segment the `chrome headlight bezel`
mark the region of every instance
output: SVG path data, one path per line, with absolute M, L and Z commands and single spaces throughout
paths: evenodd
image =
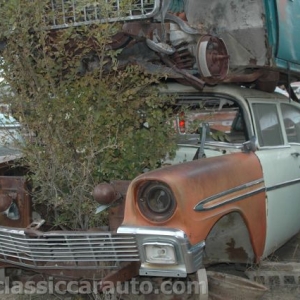
M 171 218 L 176 210 L 177 204 L 174 196 L 170 188 L 166 184 L 156 181 L 150 181 L 141 185 L 138 190 L 137 197 L 137 204 L 140 211 L 148 220 L 156 222 L 164 222 Z
M 170 265 L 175 265 L 178 263 L 177 258 L 175 246 L 173 244 L 164 242 L 147 242 L 143 244 L 146 262 L 151 264 Z

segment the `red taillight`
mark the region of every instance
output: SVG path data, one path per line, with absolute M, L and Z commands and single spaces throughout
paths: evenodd
M 180 133 L 185 133 L 186 130 L 185 125 L 185 121 L 184 116 L 185 116 L 183 112 L 180 114 L 179 123 L 179 129 Z

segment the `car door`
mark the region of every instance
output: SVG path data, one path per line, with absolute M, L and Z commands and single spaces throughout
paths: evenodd
M 265 248 L 263 256 L 267 256 L 282 245 L 300 230 L 300 223 L 299 219 L 300 211 L 300 109 L 288 103 L 283 104 L 276 102 L 264 101 L 260 99 L 253 99 L 251 103 L 251 108 L 253 115 L 255 131 L 258 138 L 259 149 L 255 152 L 260 161 L 263 171 L 267 197 L 266 202 L 267 208 L 266 225 L 267 223 Z M 289 118 L 291 118 L 292 122 L 288 122 Z

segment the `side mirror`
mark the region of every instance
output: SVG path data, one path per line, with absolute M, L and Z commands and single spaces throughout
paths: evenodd
M 252 136 L 249 141 L 243 143 L 242 146 L 243 144 L 242 150 L 245 152 L 254 152 L 258 149 L 257 140 L 256 136 Z

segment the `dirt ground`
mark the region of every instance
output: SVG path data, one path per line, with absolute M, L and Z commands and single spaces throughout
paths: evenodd
M 297 267 L 292 274 L 296 279 L 293 283 L 289 282 L 283 284 L 278 283 L 268 284 L 269 291 L 265 293 L 265 294 L 261 300 L 300 300 L 300 232 L 299 234 L 278 250 L 270 257 L 266 261 L 266 263 L 271 265 L 271 270 L 273 273 L 272 264 L 276 265 L 276 263 L 288 262 L 289 263 L 294 262 Z M 108 300 L 107 297 L 92 295 L 86 295 L 85 297 L 78 295 L 73 296 L 71 295 L 22 295 L 8 295 L 3 293 L 0 288 L 0 300 L 75 300 L 84 300 L 88 299 L 95 300 Z M 233 271 L 234 267 L 227 265 L 223 265 L 215 270 L 222 272 L 236 275 Z M 254 300 L 245 295 L 245 297 L 236 299 L 225 299 L 227 300 Z M 277 269 L 274 266 L 274 274 L 281 274 L 281 269 Z M 134 300 L 135 297 L 129 296 L 129 300 Z M 260 271 L 258 266 L 257 272 L 259 275 Z M 176 297 L 176 300 L 180 300 L 181 298 Z M 118 300 L 118 298 L 113 299 L 110 300 Z M 221 296 L 220 300 L 224 299 Z

